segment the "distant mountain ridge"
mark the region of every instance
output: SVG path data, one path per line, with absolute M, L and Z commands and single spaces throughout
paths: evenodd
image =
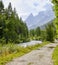
M 46 4 L 44 7 L 47 9 L 44 11 L 39 12 L 38 15 L 34 16 L 33 15 L 32 13 L 30 14 L 26 20 L 26 23 L 28 27 L 28 29 L 33 29 L 39 26 L 40 27 L 45 24 L 49 22 L 55 18 L 55 15 L 53 11 L 52 6 L 51 4 Z

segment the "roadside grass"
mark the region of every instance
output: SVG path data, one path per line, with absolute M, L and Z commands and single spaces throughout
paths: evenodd
M 58 46 L 57 46 L 54 51 L 52 57 L 54 64 L 54 65 L 58 65 Z
M 13 59 L 21 56 L 32 51 L 33 50 L 38 49 L 51 42 L 43 42 L 42 44 L 38 44 L 31 46 L 27 46 L 26 48 L 18 46 L 17 44 L 12 44 L 14 43 L 10 44 L 10 43 L 2 46 L 1 44 L 0 46 L 0 65 L 5 65 L 5 64 Z

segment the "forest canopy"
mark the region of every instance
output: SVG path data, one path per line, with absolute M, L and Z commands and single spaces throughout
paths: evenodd
M 18 38 L 19 40 L 20 38 L 22 42 L 23 39 L 23 41 L 27 41 L 24 39 L 27 39 L 28 35 L 28 29 L 26 23 L 23 22 L 21 18 L 20 19 L 17 13 L 15 8 L 13 9 L 12 10 L 12 6 L 10 2 L 8 6 L 5 10 L 4 5 L 2 1 L 0 1 L 0 42 L 8 43 L 9 42 L 19 42 Z

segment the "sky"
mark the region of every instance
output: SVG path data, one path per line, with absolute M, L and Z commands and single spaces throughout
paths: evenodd
M 50 0 L 2 0 L 5 6 L 6 9 L 10 1 L 12 4 L 13 9 L 15 7 L 17 12 L 20 18 L 21 16 L 23 20 L 27 20 L 26 19 L 31 13 L 35 16 L 36 15 L 41 11 L 42 11 L 46 10 L 44 6 L 49 3 L 51 4 Z

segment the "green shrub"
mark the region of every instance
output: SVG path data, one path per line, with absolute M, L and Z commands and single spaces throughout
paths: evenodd
M 58 46 L 57 46 L 54 51 L 52 57 L 54 64 L 54 65 L 58 65 Z

